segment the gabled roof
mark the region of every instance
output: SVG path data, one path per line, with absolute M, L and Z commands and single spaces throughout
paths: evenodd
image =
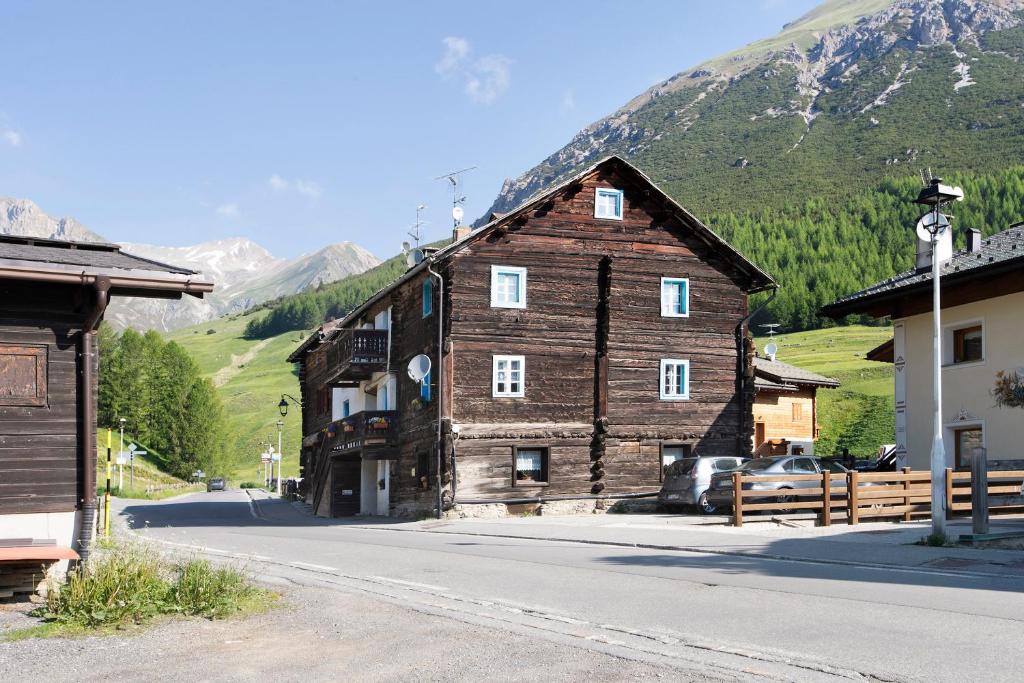
M 753 359 L 755 374 L 755 385 L 758 389 L 791 391 L 801 387 L 837 387 L 841 384 L 836 380 L 780 361 L 759 357 Z
M 111 282 L 111 294 L 147 296 L 172 293 L 176 296 L 186 293 L 199 297 L 213 289 L 213 283 L 205 280 L 195 271 L 124 253 L 119 245 L 99 242 L 78 242 L 9 235 L 0 235 L 0 279 L 14 279 L 89 284 L 99 277 L 107 277 Z
M 400 277 L 374 294 L 348 314 L 340 323 L 341 328 L 358 318 L 370 307 L 403 283 L 417 276 L 431 265 L 444 259 L 475 241 L 512 222 L 521 216 L 538 207 L 603 166 L 615 165 L 617 169 L 645 184 L 686 224 L 692 228 L 697 236 L 725 256 L 731 264 L 747 275 L 750 281 L 747 292 L 754 293 L 778 287 L 773 278 L 751 262 L 658 187 L 649 177 L 620 157 L 612 155 L 601 160 L 556 186 L 542 190 L 508 213 L 492 215 L 488 223 L 431 254 Z
M 977 277 L 1007 270 L 1020 270 L 1024 277 L 1024 224 L 1019 223 L 982 241 L 980 250 L 973 252 L 966 249 L 958 251 L 946 262 L 940 266 L 940 281 L 950 285 Z M 908 270 L 857 292 L 848 295 L 820 309 L 820 314 L 832 318 L 841 318 L 850 314 L 861 313 L 882 303 L 930 288 L 932 279 L 930 269 Z

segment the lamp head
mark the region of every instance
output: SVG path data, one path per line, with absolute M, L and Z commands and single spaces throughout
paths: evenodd
M 289 404 L 287 400 L 283 396 L 278 405 L 279 410 L 282 417 L 286 416 L 288 412 Z
M 962 201 L 964 196 L 962 188 L 942 184 L 942 178 L 932 178 L 929 185 L 921 189 L 915 203 L 931 206 L 938 204 L 942 204 L 953 201 Z

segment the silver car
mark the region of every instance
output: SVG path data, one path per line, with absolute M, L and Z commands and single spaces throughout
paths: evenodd
M 707 498 L 713 474 L 733 470 L 741 466 L 747 460 L 739 457 L 698 456 L 680 459 L 665 467 L 664 480 L 658 499 L 660 505 L 667 510 L 672 511 L 688 506 L 695 506 L 702 514 L 713 514 L 718 507 Z

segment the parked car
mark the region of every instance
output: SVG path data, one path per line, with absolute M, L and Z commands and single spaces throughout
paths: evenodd
M 226 480 L 221 477 L 213 477 L 208 480 L 207 487 L 207 492 L 218 491 L 224 491 L 226 488 Z
M 849 471 L 842 465 L 835 461 L 827 462 L 815 457 L 799 455 L 795 456 L 776 456 L 753 459 L 744 463 L 737 469 L 745 474 L 756 475 L 795 475 L 820 474 L 825 471 L 844 474 Z M 759 482 L 748 482 L 743 484 L 743 490 L 763 490 L 767 495 L 743 499 L 750 502 L 777 502 L 781 504 L 793 502 L 797 497 L 791 491 L 803 488 L 820 488 L 821 484 L 819 479 L 806 480 Z M 721 507 L 733 507 L 733 479 L 731 471 L 712 475 L 707 497 L 710 504 Z
M 707 492 L 711 484 L 712 474 L 732 471 L 747 461 L 739 457 L 697 456 L 677 460 L 665 468 L 663 485 L 658 497 L 659 504 L 670 511 L 687 506 L 694 506 L 703 514 L 713 514 L 718 508 L 708 500 Z

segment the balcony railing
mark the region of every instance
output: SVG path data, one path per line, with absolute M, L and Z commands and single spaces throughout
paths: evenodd
M 342 332 L 328 348 L 327 359 L 327 375 L 331 381 L 355 381 L 369 379 L 374 372 L 383 372 L 386 368 L 388 353 L 388 330 L 349 329 Z
M 329 431 L 334 431 L 335 442 L 333 447 L 334 451 L 348 451 L 369 446 L 384 446 L 397 444 L 398 430 L 398 411 L 362 411 L 333 422 Z

